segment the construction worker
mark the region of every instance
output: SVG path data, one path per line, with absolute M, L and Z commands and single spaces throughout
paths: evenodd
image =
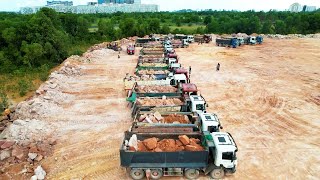
M 220 63 L 218 63 L 216 67 L 216 71 L 219 71 L 220 69 Z
M 191 66 L 189 66 L 189 74 L 191 74 Z
M 120 57 L 120 55 L 118 55 L 118 60 Z

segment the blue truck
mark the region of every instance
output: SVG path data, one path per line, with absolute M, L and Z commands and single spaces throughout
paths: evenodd
M 229 38 L 217 38 L 216 41 L 216 45 L 219 46 L 226 47 L 230 47 L 237 48 L 239 46 L 239 42 L 237 38 L 236 37 L 233 37 Z

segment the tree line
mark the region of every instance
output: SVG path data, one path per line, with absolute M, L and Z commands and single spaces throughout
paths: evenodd
M 119 12 L 112 14 L 80 14 L 58 13 L 51 9 L 43 8 L 38 12 L 30 15 L 24 15 L 16 13 L 0 13 L 0 73 L 10 73 L 16 70 L 50 67 L 60 63 L 67 57 L 72 54 L 80 54 L 91 44 L 109 40 L 114 40 L 131 36 L 142 36 L 153 33 L 163 33 L 161 34 L 174 33 L 192 34 L 201 33 L 218 33 L 216 34 L 244 32 L 248 34 L 255 33 L 272 34 L 276 33 L 283 34 L 299 33 L 304 34 L 320 32 L 320 11 L 295 13 L 271 11 L 267 12 L 260 12 L 248 11 L 244 12 L 230 11 L 210 11 L 181 13 L 177 12 L 141 13 L 123 13 Z M 182 28 L 182 26 L 196 27 L 198 28 Z

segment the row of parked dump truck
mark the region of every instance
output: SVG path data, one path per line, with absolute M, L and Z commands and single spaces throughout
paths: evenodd
M 245 38 L 243 37 L 234 37 L 220 38 L 216 38 L 216 44 L 217 46 L 230 47 L 237 48 L 238 46 L 245 45 L 245 44 L 248 45 L 262 44 L 263 42 L 263 37 L 259 35 L 260 36 L 249 36 Z
M 225 174 L 230 174 L 236 172 L 237 162 L 237 158 L 236 154 L 238 150 L 237 146 L 231 134 L 225 132 L 221 132 L 222 126 L 218 116 L 214 113 L 206 111 L 208 105 L 204 97 L 200 95 L 197 86 L 190 81 L 190 69 L 183 68 L 179 62 L 181 62 L 174 48 L 169 44 L 173 44 L 171 40 L 167 39 L 162 41 L 151 41 L 143 45 L 136 66 L 134 75 L 127 74 L 124 80 L 124 86 L 127 93 L 127 100 L 131 106 L 131 110 L 132 126 L 124 134 L 124 139 L 120 148 L 120 158 L 121 166 L 126 168 L 132 179 L 142 179 L 146 177 L 152 179 L 159 179 L 163 176 L 184 176 L 188 179 L 195 179 L 201 174 L 208 175 L 212 178 L 218 179 L 223 178 Z

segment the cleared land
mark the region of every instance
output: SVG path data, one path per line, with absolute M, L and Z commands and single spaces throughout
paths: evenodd
M 230 131 L 239 146 L 238 158 L 239 166 L 236 174 L 225 179 L 319 179 L 320 163 L 320 55 L 320 39 L 295 39 L 283 40 L 265 39 L 264 45 L 246 46 L 235 49 L 217 47 L 211 43 L 202 45 L 192 44 L 189 48 L 176 50 L 184 67 L 192 66 L 191 81 L 196 84 L 209 104 L 209 112 L 217 113 L 221 120 L 225 131 Z M 119 60 L 117 54 L 108 52 L 95 55 L 90 63 L 82 63 L 84 75 L 66 79 L 62 88 L 62 92 L 73 97 L 62 101 L 58 104 L 64 109 L 58 113 L 50 114 L 43 118 L 39 117 L 56 128 L 55 135 L 58 139 L 53 155 L 41 161 L 49 179 L 130 179 L 125 171 L 119 167 L 119 156 L 118 152 L 123 136 L 123 132 L 129 128 L 131 120 L 130 115 L 130 109 L 126 107 L 125 96 L 123 89 L 123 79 L 126 73 L 133 73 L 136 64 L 137 54 L 133 56 L 126 55 L 123 51 Z M 0 179 L 18 178 L 13 174 L 18 174 L 23 167 L 23 163 L 6 167 L 5 173 L 0 175 Z M 218 61 L 221 65 L 220 71 L 216 72 L 215 68 Z M 163 178 L 167 179 L 183 179 L 181 178 Z M 203 177 L 199 179 L 208 179 L 208 177 Z

